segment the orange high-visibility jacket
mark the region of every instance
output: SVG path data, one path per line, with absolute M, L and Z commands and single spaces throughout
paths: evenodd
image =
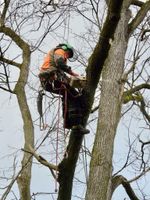
M 51 49 L 53 50 L 49 51 L 44 59 L 44 61 L 40 69 L 41 72 L 47 71 L 51 72 L 51 71 L 59 69 L 64 71 L 70 74 L 72 73 L 71 69 L 72 68 L 67 66 L 67 61 L 66 52 L 62 49 Z

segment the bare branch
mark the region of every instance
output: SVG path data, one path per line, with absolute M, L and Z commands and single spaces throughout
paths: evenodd
M 141 169 L 143 165 L 143 171 L 145 171 L 146 163 L 144 159 L 144 149 L 145 145 L 149 145 L 150 143 L 150 141 L 144 142 L 139 138 L 139 142 L 142 144 L 141 147 L 141 151 L 142 155 L 141 156 L 142 160 L 141 167 Z
M 26 168 L 29 163 L 31 158 L 33 157 L 31 155 L 26 162 L 24 166 L 22 166 L 22 167 L 19 171 L 16 176 L 14 175 L 13 174 L 13 179 L 12 180 L 7 187 L 6 191 L 5 191 L 0 200 L 6 200 L 6 199 L 10 192 L 12 187 L 14 184 L 19 178 L 19 177 L 24 169 Z
M 150 124 L 150 114 L 149 116 L 147 112 L 146 112 L 144 99 L 142 98 L 140 102 L 141 102 L 141 105 L 139 106 L 142 113 L 145 117 Z
M 4 25 L 4 21 L 6 16 L 7 11 L 9 6 L 10 0 L 5 0 L 4 3 L 4 7 L 2 13 L 0 17 L 0 26 L 3 26 Z
M 132 4 L 140 7 L 144 4 L 144 2 L 137 0 L 132 0 Z
M 7 185 L 7 189 L 1 197 L 1 199 L 0 200 L 5 200 L 9 193 L 13 185 L 19 176 L 22 170 L 18 172 L 17 176 L 13 179 L 12 180 L 8 186 Z
M 140 90 L 145 89 L 150 89 L 150 85 L 146 83 L 142 83 L 144 84 L 141 84 L 137 86 L 134 86 L 136 87 L 130 89 L 130 90 L 124 92 L 122 97 L 124 105 L 125 104 L 129 102 L 132 101 L 142 102 L 142 108 L 144 109 L 145 106 L 143 102 L 143 97 L 139 92 Z
M 144 84 L 141 84 L 137 86 L 136 86 L 133 88 L 125 92 L 125 94 L 126 94 L 129 95 L 127 94 L 132 94 L 136 92 L 141 90 L 142 89 L 150 89 L 150 84 L 146 83 L 142 83 Z
M 5 90 L 3 91 L 9 92 L 13 94 L 15 93 L 10 89 L 5 88 L 1 86 L 0 85 L 0 89 Z
M 18 67 L 20 69 L 21 68 L 21 64 L 16 62 L 12 60 L 7 59 L 3 57 L 0 55 L 0 61 L 1 61 L 8 64 Z
M 22 40 L 20 36 L 16 34 L 16 32 L 11 29 L 11 28 L 3 26 L 4 27 L 0 27 L 0 33 L 3 33 L 11 38 L 22 50 L 26 50 L 27 46 L 28 46 L 26 42 L 25 44 L 25 42 L 23 39 Z
M 131 22 L 129 25 L 129 28 L 128 31 L 129 29 L 128 33 L 131 34 L 143 20 L 145 18 L 146 14 L 150 9 L 150 0 L 148 1 L 142 5 L 141 9 L 140 9 L 135 17 Z
M 128 71 L 123 74 L 122 79 L 123 82 L 126 82 L 128 78 L 128 76 L 133 70 L 134 72 L 134 70 L 136 66 L 137 61 L 139 58 L 139 56 L 137 56 L 134 60 L 131 66 Z
M 56 177 L 53 171 L 53 170 L 58 171 L 58 167 L 57 166 L 50 163 L 44 158 L 36 153 L 35 151 L 31 146 L 30 144 L 29 149 L 30 150 L 22 149 L 22 150 L 33 155 L 41 164 L 47 167 L 48 167 L 52 174 L 55 179 L 56 179 Z
M 144 176 L 144 175 L 150 171 L 150 167 L 148 168 L 140 174 L 132 179 L 127 181 L 129 182 L 130 183 L 131 183 L 139 179 Z
M 112 179 L 112 192 L 114 192 L 114 191 L 118 186 L 122 184 L 122 185 L 126 191 L 128 195 L 131 200 L 139 200 L 139 199 L 134 192 L 129 182 L 126 178 L 120 175 L 121 176 L 117 176 Z

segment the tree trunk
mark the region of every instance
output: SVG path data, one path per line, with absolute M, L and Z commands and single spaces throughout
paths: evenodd
M 25 90 L 25 87 L 27 82 L 29 71 L 30 60 L 30 56 L 31 54 L 29 45 L 14 31 L 10 28 L 3 25 L 4 26 L 0 26 L 0 32 L 3 33 L 11 38 L 17 45 L 22 51 L 22 60 L 23 60 L 21 64 L 16 64 L 15 62 L 11 62 L 11 64 L 19 68 L 20 69 L 20 73 L 19 78 L 15 87 L 14 92 L 16 94 L 22 116 L 23 122 L 24 128 L 23 126 L 24 132 L 24 139 L 25 143 L 24 145 L 24 149 L 28 150 L 28 146 L 30 146 L 34 147 L 34 131 L 33 124 L 29 108 L 27 102 Z M 21 200 L 31 200 L 30 190 L 31 172 L 32 162 L 32 158 L 30 154 L 26 153 L 25 152 L 23 157 L 22 164 L 22 171 L 20 175 L 17 180 L 18 185 L 20 193 Z
M 120 17 L 120 12 L 122 5 L 122 1 L 120 0 L 114 0 L 110 2 L 108 14 L 105 22 L 98 42 L 89 60 L 89 63 L 87 71 L 87 85 L 83 92 L 85 99 L 85 106 L 87 111 L 84 114 L 83 124 L 85 125 L 87 121 L 92 105 L 94 98 L 95 90 L 96 90 L 99 79 L 104 62 L 108 55 L 108 52 L 110 48 L 109 39 L 114 37 L 114 33 Z M 72 183 L 75 169 L 77 160 L 78 158 L 83 138 L 82 136 L 74 136 L 72 132 L 69 142 L 68 149 L 68 157 L 61 162 L 59 166 L 59 180 L 58 180 L 60 185 L 59 189 L 58 200 L 71 200 Z
M 72 183 L 74 175 L 75 169 L 75 168 L 77 161 L 79 153 L 83 138 L 83 136 L 79 134 L 80 135 L 76 135 L 73 133 L 71 133 L 70 139 L 69 141 L 68 148 L 67 150 L 69 154 L 67 158 L 63 159 L 59 166 L 59 174 L 58 178 L 59 184 L 59 190 L 58 199 L 56 200 L 69 200 L 71 199 L 72 189 Z
M 96 136 L 92 154 L 92 157 L 90 167 L 90 174 L 89 178 L 87 191 L 86 196 L 86 200 L 111 200 L 111 187 L 112 165 L 112 161 L 114 140 L 118 123 L 120 118 L 121 108 L 122 91 L 123 83 L 121 82 L 121 78 L 123 73 L 125 53 L 126 53 L 127 45 L 126 32 L 128 23 L 127 16 L 127 8 L 123 5 L 121 13 L 121 17 L 112 42 L 108 57 L 104 65 L 102 73 L 102 86 L 100 102 L 99 113 L 99 117 Z
M 27 102 L 24 89 L 18 89 L 18 93 L 17 96 L 19 104 L 20 109 L 23 117 L 24 129 L 24 141 L 25 139 L 24 149 L 28 150 L 28 145 L 34 146 L 34 130 L 31 117 L 27 103 Z M 30 186 L 31 178 L 32 157 L 29 153 L 25 153 L 24 151 L 24 155 L 22 161 L 22 171 L 20 175 L 17 180 L 18 185 L 20 193 L 20 199 L 23 200 L 31 200 Z
M 34 131 L 33 124 L 29 108 L 27 102 L 25 90 L 25 86 L 27 82 L 29 69 L 30 59 L 30 50 L 28 45 L 24 42 L 23 47 L 23 62 L 20 69 L 20 74 L 19 79 L 15 88 L 15 92 L 17 97 L 20 109 L 22 116 L 23 121 L 24 139 L 25 143 L 24 144 L 24 149 L 28 150 L 29 148 L 27 147 L 31 146 L 34 147 Z M 30 187 L 31 177 L 32 157 L 29 153 L 24 152 L 23 158 L 22 161 L 22 171 L 20 175 L 17 180 L 18 185 L 20 193 L 20 196 L 21 200 L 31 200 Z

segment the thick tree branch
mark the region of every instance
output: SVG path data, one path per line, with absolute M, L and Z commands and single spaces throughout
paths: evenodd
M 130 102 L 131 101 L 141 102 L 141 100 L 143 97 L 141 95 L 137 94 L 129 94 L 127 95 L 123 94 L 123 103 L 126 104 Z
M 124 92 L 123 97 L 123 103 L 125 104 L 129 102 L 129 101 L 133 101 L 134 100 L 140 102 L 141 102 L 141 108 L 140 106 L 142 113 L 146 113 L 144 115 L 148 117 L 146 117 L 149 121 L 149 116 L 147 114 L 145 110 L 145 105 L 143 101 L 143 97 L 142 96 L 138 94 L 133 94 L 141 90 L 142 89 L 150 89 L 150 85 L 146 83 L 143 83 L 143 84 L 136 86 L 133 88 L 129 90 Z M 100 107 L 98 106 L 92 110 L 91 109 L 91 113 L 92 113 Z
M 28 67 L 30 63 L 30 52 L 31 54 L 30 50 L 29 45 L 22 39 L 21 38 L 17 33 L 10 28 L 9 27 L 1 26 L 0 29 L 0 33 L 3 33 L 8 36 L 16 43 L 18 47 L 20 47 L 23 52 L 23 60 L 21 64 L 17 63 L 13 61 L 8 60 L 3 58 L 6 63 L 11 64 L 13 64 L 19 68 L 21 69 L 20 74 L 19 79 L 16 85 L 15 89 L 16 91 L 17 87 L 21 89 L 19 92 L 23 90 L 27 80 L 28 76 L 28 71 L 30 70 L 27 70 Z
M 112 194 L 116 188 L 120 185 L 122 184 L 122 185 L 127 193 L 130 199 L 133 200 L 139 200 L 139 199 L 134 192 L 130 184 L 125 177 L 124 177 L 120 175 L 121 176 L 115 176 L 112 180 Z
M 110 45 L 110 40 L 113 40 L 115 30 L 117 26 L 118 22 L 120 18 L 120 10 L 122 5 L 122 1 L 115 0 L 115 1 L 110 0 L 109 3 L 108 12 L 106 20 L 103 27 L 100 35 L 99 40 L 92 54 L 89 59 L 89 62 L 87 70 L 87 86 L 85 89 L 85 93 L 88 93 L 85 95 L 87 106 L 90 110 L 93 102 L 93 99 L 96 88 L 99 81 L 100 76 L 103 66 L 108 54 L 111 44 Z
M 139 91 L 143 89 L 150 89 L 150 85 L 148 83 L 144 83 L 142 84 L 141 84 L 137 86 L 134 86 L 136 87 L 130 89 L 130 90 L 124 92 L 122 97 L 123 101 L 124 104 L 129 103 L 127 102 L 134 101 L 141 102 L 141 106 L 143 107 L 140 108 L 144 109 L 143 106 L 144 106 L 145 107 L 143 103 L 143 98 L 141 94 L 139 94 Z
M 141 9 L 140 9 L 135 17 L 131 22 L 129 25 L 128 32 L 130 35 L 132 33 L 143 20 L 145 18 L 146 14 L 150 9 L 150 0 L 148 1 L 142 5 Z
M 126 95 L 129 95 L 141 90 L 142 89 L 150 89 L 150 84 L 146 83 L 142 83 L 144 84 L 141 84 L 137 86 L 136 86 L 133 88 L 132 88 L 129 90 L 123 93 Z
M 24 52 L 28 46 L 26 42 L 25 43 L 23 39 L 20 39 L 22 38 L 18 35 L 17 34 L 17 33 L 10 28 L 5 26 L 0 26 L 0 33 L 3 33 L 11 38 Z
M 56 179 L 57 181 L 57 178 L 54 172 L 53 171 L 53 170 L 58 171 L 58 167 L 57 166 L 50 163 L 44 158 L 36 153 L 35 151 L 31 146 L 30 144 L 28 148 L 30 150 L 22 149 L 22 150 L 27 153 L 29 153 L 35 157 L 41 164 L 49 168 L 49 169 L 51 173 L 55 180 Z
M 20 69 L 21 68 L 21 64 L 16 62 L 12 60 L 7 59 L 2 56 L 0 56 L 0 61 L 1 61 L 8 64 L 15 66 Z
M 29 146 L 29 150 L 23 149 L 22 150 L 33 155 L 41 164 L 47 167 L 51 170 L 56 170 L 57 172 L 58 168 L 57 166 L 50 163 L 44 158 L 36 153 L 36 152 L 31 146 L 30 144 Z
M 141 104 L 137 106 L 140 108 L 140 110 L 149 123 L 150 123 L 150 116 L 147 112 L 145 108 L 146 107 L 145 102 L 143 97 L 140 93 L 139 90 L 144 89 L 150 89 L 150 85 L 145 83 L 146 84 L 142 84 L 131 89 L 125 92 L 124 91 L 123 98 L 123 103 L 125 104 L 131 101 L 141 102 L 139 103 Z
M 3 59 L 10 64 L 14 64 L 14 66 L 17 66 L 20 70 L 20 75 L 17 83 L 14 90 L 15 94 L 18 90 L 18 97 L 22 98 L 24 95 L 24 87 L 27 81 L 29 70 L 27 70 L 29 66 L 30 62 L 30 54 L 31 54 L 29 46 L 17 33 L 10 28 L 8 27 L 3 26 L 1 27 L 0 28 L 0 33 L 3 33 L 8 36 L 16 43 L 18 47 L 20 47 L 23 52 L 23 60 L 21 64 L 17 63 L 13 61 L 7 60 L 9 59 Z M 21 91 L 23 92 L 21 96 L 20 97 Z M 26 98 L 25 96 L 24 98 Z M 25 114 L 26 116 L 26 113 Z
M 144 2 L 137 0 L 132 0 L 132 4 L 140 7 L 144 4 Z

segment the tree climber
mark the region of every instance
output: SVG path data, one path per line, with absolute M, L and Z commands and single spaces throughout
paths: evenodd
M 64 119 L 64 127 L 70 129 L 75 132 L 80 132 L 81 134 L 85 134 L 89 133 L 89 130 L 83 127 L 82 124 L 83 117 L 82 115 L 84 112 L 84 104 L 82 96 L 75 88 L 69 85 L 69 78 L 66 74 L 66 73 L 72 76 L 76 77 L 80 76 L 77 73 L 73 72 L 69 66 L 67 64 L 67 60 L 72 59 L 72 60 L 76 57 L 73 47 L 68 44 L 62 43 L 57 46 L 53 49 L 48 52 L 40 69 L 39 77 L 43 88 L 45 90 L 52 93 L 59 94 L 62 96 L 63 115 Z

